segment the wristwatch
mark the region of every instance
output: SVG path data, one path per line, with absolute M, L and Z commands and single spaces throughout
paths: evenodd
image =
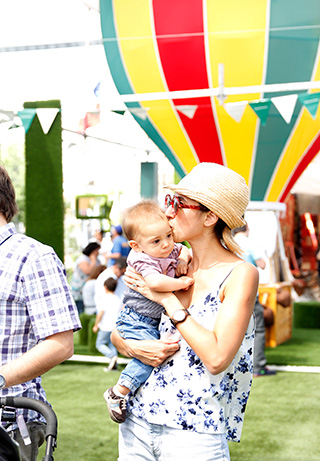
M 4 388 L 6 384 L 6 381 L 4 376 L 0 374 L 0 390 Z
M 188 316 L 190 315 L 189 311 L 186 309 L 179 309 L 174 312 L 173 313 L 171 318 L 170 319 L 173 325 L 175 326 L 180 323 L 184 322 L 187 317 Z

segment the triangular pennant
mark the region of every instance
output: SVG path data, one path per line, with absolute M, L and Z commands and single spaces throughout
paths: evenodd
M 112 112 L 113 112 L 120 115 L 124 115 L 126 111 L 124 110 L 112 110 Z
M 269 112 L 271 104 L 271 100 L 269 99 L 262 99 L 262 100 L 255 102 L 250 102 L 249 104 L 250 106 L 258 116 L 260 118 L 262 126 L 263 125 L 265 125 Z
M 11 111 L 0 110 L 0 123 L 11 121 L 14 119 L 14 113 L 15 112 Z
M 194 116 L 197 109 L 198 109 L 198 105 L 178 105 L 180 106 L 176 106 L 176 109 L 184 115 L 190 119 L 193 119 Z
M 99 98 L 100 94 L 100 88 L 101 82 L 99 82 L 94 89 L 95 90 L 93 90 L 96 97 Z
M 28 133 L 28 131 L 31 125 L 36 114 L 36 109 L 27 108 L 29 109 L 24 109 L 18 112 L 17 114 L 20 118 L 24 127 L 26 133 Z
M 299 94 L 298 97 L 303 106 L 304 105 L 311 115 L 313 119 L 315 119 L 320 99 L 320 93 L 315 93 L 307 94 L 309 93 L 305 93 L 303 94 Z
M 148 108 L 137 107 L 135 108 L 129 108 L 129 111 L 134 115 L 138 117 L 143 120 L 146 120 L 148 115 L 147 113 L 148 109 Z
M 241 120 L 246 107 L 248 103 L 248 101 L 240 101 L 242 102 L 227 103 L 223 104 L 226 111 L 235 121 L 239 123 Z
M 36 111 L 40 124 L 45 135 L 48 133 L 60 109 L 56 108 L 37 108 Z
M 296 103 L 298 95 L 296 94 L 290 94 L 292 95 L 287 95 L 276 97 L 271 98 L 271 100 L 274 105 L 280 114 L 288 125 L 291 121 L 293 113 Z

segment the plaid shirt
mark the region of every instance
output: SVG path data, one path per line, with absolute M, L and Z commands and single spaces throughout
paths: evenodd
M 66 277 L 64 267 L 52 248 L 24 235 L 16 233 L 14 225 L 10 223 L 0 228 L 0 343 L 1 365 L 11 362 L 29 350 L 47 337 L 62 332 L 70 330 L 78 330 L 81 326 L 78 315 Z M 8 395 L 30 397 L 47 402 L 45 392 L 41 385 L 41 376 L 24 383 L 0 391 L 0 396 Z M 24 416 L 26 421 L 39 420 L 39 416 L 36 412 L 28 410 L 18 410 Z

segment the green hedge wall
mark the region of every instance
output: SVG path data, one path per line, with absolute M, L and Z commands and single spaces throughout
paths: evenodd
M 293 309 L 294 307 L 293 316 L 293 328 L 320 328 L 320 302 L 312 301 L 306 301 L 304 302 L 294 302 Z
M 62 170 L 62 145 L 61 110 L 57 115 L 50 130 L 45 136 L 36 115 L 26 135 L 25 147 L 26 153 L 26 234 L 40 241 L 53 247 L 60 259 L 64 262 L 64 216 Z M 26 102 L 23 108 L 61 108 L 60 101 L 56 100 L 47 101 Z

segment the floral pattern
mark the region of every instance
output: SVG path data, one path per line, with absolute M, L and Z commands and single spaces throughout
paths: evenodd
M 210 433 L 226 433 L 228 440 L 239 442 L 243 423 L 244 414 L 250 391 L 252 381 L 253 363 L 253 353 L 254 321 L 252 316 L 242 344 L 230 366 L 223 372 L 213 376 L 183 338 L 181 337 L 180 350 L 159 367 L 155 368 L 147 381 L 129 400 L 128 410 L 138 417 L 145 418 L 148 422 L 191 431 Z M 219 287 L 207 295 L 204 300 L 190 307 L 189 311 L 196 321 L 212 331 L 220 305 L 219 292 Z M 163 316 L 160 325 L 160 331 L 167 337 L 174 333 L 169 317 Z

